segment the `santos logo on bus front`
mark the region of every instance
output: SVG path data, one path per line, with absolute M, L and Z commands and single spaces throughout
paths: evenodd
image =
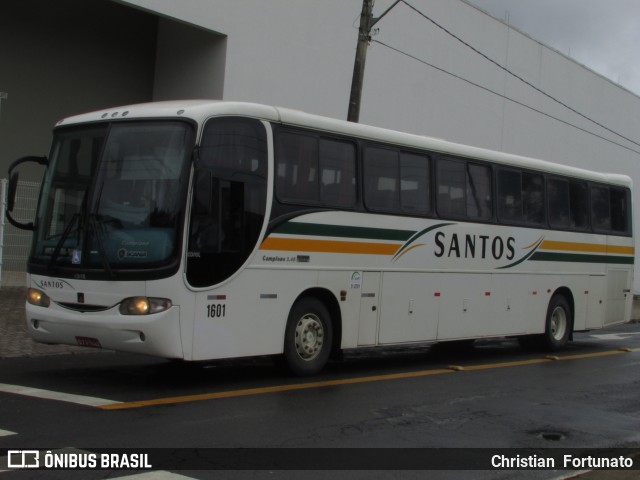
M 569 262 L 574 265 L 582 263 L 633 263 L 634 248 L 625 246 L 608 246 L 604 244 L 568 241 L 550 238 L 556 232 L 543 232 L 533 229 L 518 229 L 503 227 L 488 228 L 483 225 L 451 223 L 437 223 L 418 230 L 378 228 L 299 222 L 286 222 L 265 239 L 260 248 L 263 263 L 285 263 L 301 254 L 316 253 L 310 257 L 313 264 L 344 266 L 345 259 L 356 264 L 371 262 L 382 267 L 391 263 L 397 267 L 406 266 L 413 268 L 482 269 L 509 269 L 528 261 Z M 375 260 L 387 258 L 387 262 L 380 262 Z
M 49 290 L 53 289 L 58 290 L 65 290 L 69 289 L 71 290 L 75 290 L 75 287 L 69 282 L 63 279 L 39 278 L 32 278 L 32 282 L 34 285 L 42 290 Z

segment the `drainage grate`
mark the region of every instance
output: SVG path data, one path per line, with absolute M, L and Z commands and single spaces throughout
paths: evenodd
M 541 432 L 540 434 L 539 432 L 539 437 L 545 440 L 550 441 L 560 441 L 567 437 L 564 433 L 558 432 Z

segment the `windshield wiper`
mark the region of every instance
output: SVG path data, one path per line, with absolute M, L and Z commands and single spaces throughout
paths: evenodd
M 89 224 L 90 228 L 93 232 L 97 245 L 99 254 L 103 267 L 112 280 L 116 277 L 109 263 L 108 258 L 100 232 L 100 228 L 97 219 L 97 214 L 94 212 L 98 210 L 100 204 L 105 183 L 104 179 L 99 186 L 97 194 L 93 203 L 94 205 L 91 212 L 88 216 Z
M 47 267 L 47 271 L 53 271 L 55 267 L 55 263 L 65 242 L 69 236 L 71 232 L 73 227 L 76 223 L 80 217 L 80 213 L 74 213 L 70 221 L 67 225 L 55 247 L 50 260 Z
M 89 214 L 89 223 L 90 227 L 94 234 L 98 248 L 98 252 L 100 256 L 103 266 L 105 270 L 108 274 L 111 279 L 115 279 L 116 277 L 108 261 L 108 259 L 100 233 L 98 224 L 95 214 Z

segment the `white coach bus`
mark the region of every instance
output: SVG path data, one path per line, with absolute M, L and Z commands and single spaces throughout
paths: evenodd
M 635 244 L 632 237 L 631 182 L 627 176 L 605 174 L 262 105 L 206 101 L 187 101 L 133 105 L 66 118 L 56 125 L 50 158 L 25 157 L 13 163 L 10 173 L 22 162 L 36 161 L 47 166 L 35 221 L 26 225 L 10 217 L 18 175 L 13 176 L 8 216 L 16 224 L 35 231 L 28 266 L 27 324 L 31 335 L 37 342 L 82 345 L 191 361 L 282 354 L 295 374 L 316 374 L 331 356 L 350 348 L 510 336 L 534 341 L 553 351 L 563 347 L 574 333 L 629 320 Z

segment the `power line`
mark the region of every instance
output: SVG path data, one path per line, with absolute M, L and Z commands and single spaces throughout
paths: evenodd
M 455 74 L 406 52 L 373 38 L 372 42 L 378 44 L 418 62 L 471 85 L 492 94 L 542 115 L 576 129 L 600 139 L 640 155 L 640 151 L 634 149 L 603 136 L 595 133 L 538 109 L 481 85 L 459 75 Z
M 513 77 L 519 80 L 541 94 L 564 107 L 579 116 L 594 124 L 615 135 L 635 145 L 640 147 L 640 143 L 633 140 L 607 127 L 601 123 L 578 111 L 562 101 L 547 93 L 522 77 L 516 74 L 476 48 L 456 35 L 440 24 L 413 6 L 405 0 L 401 0 L 405 5 L 443 31 L 470 49 Z M 629 150 L 636 151 L 631 149 Z

